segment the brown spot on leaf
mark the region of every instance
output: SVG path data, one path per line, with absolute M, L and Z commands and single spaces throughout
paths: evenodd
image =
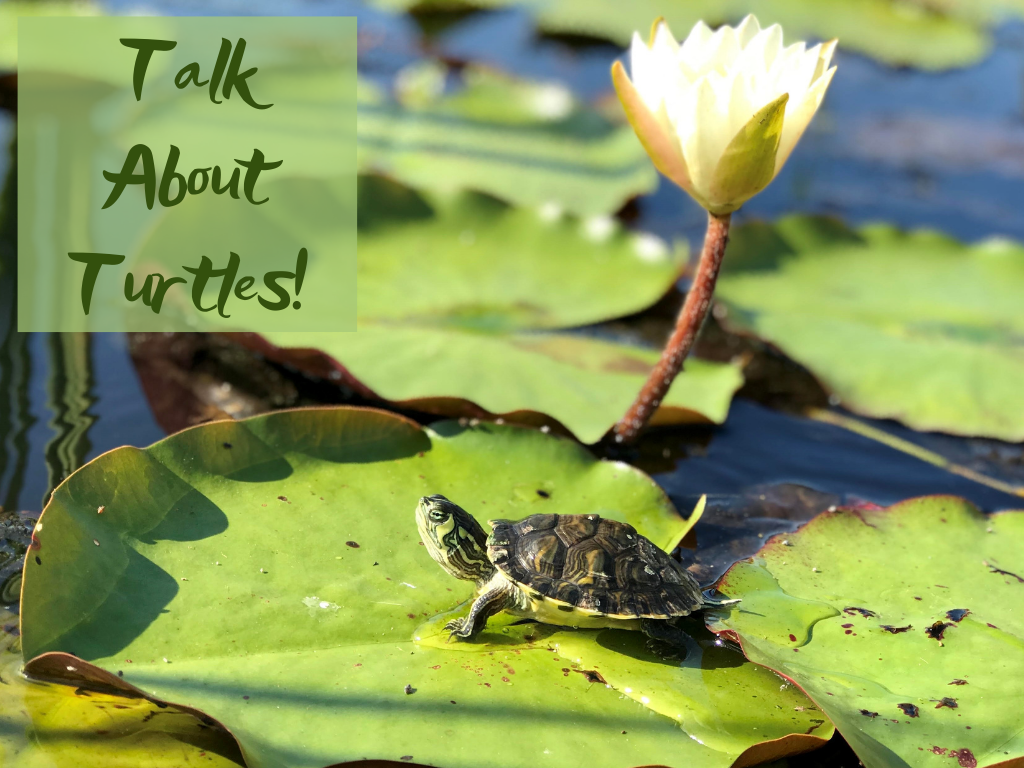
M 854 625 L 851 623 L 847 623 L 845 624 L 841 624 L 842 628 L 847 629 L 852 628 Z
M 793 634 L 789 634 L 789 640 L 792 642 L 796 642 L 797 640 L 796 636 Z
M 542 489 L 537 489 L 536 494 L 542 498 L 547 499 L 551 497 L 551 495 L 549 492 Z
M 843 612 L 849 615 L 854 615 L 858 614 L 864 617 L 875 617 L 876 615 L 873 611 L 863 608 L 850 606 L 843 609 Z
M 935 708 L 937 709 L 945 707 L 946 708 L 956 709 L 958 705 L 956 698 L 944 697 L 938 703 Z
M 878 717 L 879 713 L 867 710 L 868 709 L 861 709 L 859 713 L 867 717 L 872 718 Z
M 913 718 L 918 717 L 919 713 L 918 707 L 911 703 L 901 703 L 896 706 L 906 715 Z
M 897 627 L 890 625 L 881 625 L 881 629 L 892 634 L 897 634 L 909 631 L 913 628 L 912 625 L 909 625 L 901 627 Z
M 1001 569 L 993 565 L 986 561 L 982 561 L 984 565 L 989 568 L 992 573 L 1011 577 L 1015 579 L 1020 583 L 1024 583 L 1024 578 L 1023 578 L 1015 573 Z
M 954 685 L 959 686 L 966 685 L 969 683 L 963 679 L 955 679 L 947 685 Z
M 952 621 L 958 623 L 967 615 L 970 613 L 969 609 L 952 609 L 946 612 L 946 617 Z
M 353 541 L 346 541 L 346 546 L 350 547 L 351 548 L 360 548 L 360 546 L 357 542 Z
M 976 758 L 968 747 L 958 750 L 950 750 L 949 755 L 951 757 L 955 757 L 962 768 L 976 768 L 978 764 Z
M 945 748 L 937 746 L 933 746 L 930 751 L 938 755 L 945 755 L 948 750 Z
M 945 630 L 949 627 L 954 625 L 951 623 L 937 621 L 924 630 L 927 636 L 940 642 L 940 645 L 944 637 Z
M 591 683 L 596 683 L 607 684 L 607 682 L 600 673 L 595 670 L 573 670 L 581 674 Z
M 283 495 L 280 495 L 276 498 L 287 503 L 290 503 L 287 498 L 287 497 Z

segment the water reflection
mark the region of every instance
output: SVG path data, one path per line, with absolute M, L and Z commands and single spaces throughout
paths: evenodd
M 0 111 L 0 177 L 4 178 L 0 202 L 0 511 L 15 512 L 25 509 L 39 513 L 53 488 L 79 466 L 104 451 L 123 444 L 146 445 L 164 436 L 147 408 L 129 358 L 125 339 L 117 334 L 30 334 L 17 332 L 16 269 L 17 226 L 14 115 Z

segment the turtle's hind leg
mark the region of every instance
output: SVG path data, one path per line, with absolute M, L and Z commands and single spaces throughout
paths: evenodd
M 672 658 L 685 659 L 688 654 L 688 647 L 694 642 L 687 633 L 667 620 L 641 618 L 640 623 L 640 630 L 650 638 L 647 648 L 663 658 Z
M 490 617 L 513 605 L 514 596 L 508 582 L 491 587 L 481 594 L 474 602 L 468 615 L 464 618 L 457 618 L 450 621 L 445 625 L 445 629 L 450 631 L 449 640 L 456 636 L 462 639 L 471 639 L 482 630 Z

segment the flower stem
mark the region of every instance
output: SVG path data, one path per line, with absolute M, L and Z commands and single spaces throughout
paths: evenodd
M 718 215 L 709 213 L 709 222 L 702 253 L 691 286 L 677 320 L 676 326 L 663 351 L 661 357 L 633 404 L 613 429 L 615 443 L 631 443 L 637 438 L 649 421 L 680 371 L 708 311 L 728 240 L 731 214 Z

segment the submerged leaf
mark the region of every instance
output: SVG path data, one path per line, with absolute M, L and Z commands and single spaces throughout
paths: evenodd
M 748 658 L 772 669 L 798 684 L 837 725 L 865 765 L 890 766 L 951 764 L 987 766 L 1019 763 L 1024 757 L 1024 739 L 1021 735 L 1024 695 L 1019 684 L 1024 665 L 1024 512 L 1006 512 L 987 518 L 967 502 L 953 497 L 926 497 L 881 510 L 842 511 L 823 514 L 796 533 L 773 539 L 753 560 L 735 565 L 717 586 L 743 602 L 710 617 L 709 628 L 740 642 Z
M 448 421 L 429 430 L 387 413 L 363 409 L 309 409 L 194 427 L 144 450 L 121 448 L 104 455 L 67 478 L 44 511 L 25 579 L 22 632 L 30 670 L 57 669 L 70 658 L 84 678 L 139 689 L 152 699 L 190 705 L 226 725 L 238 740 L 250 768 L 320 766 L 359 759 L 386 759 L 447 766 L 532 766 L 549 759 L 620 768 L 637 764 L 729 766 L 741 755 L 782 756 L 822 743 L 832 726 L 797 690 L 780 691 L 777 677 L 714 644 L 696 623 L 693 651 L 683 663 L 662 661 L 643 650 L 644 638 L 615 630 L 577 632 L 495 618 L 476 643 L 444 642 L 443 624 L 472 592 L 472 584 L 449 578 L 420 546 L 413 511 L 420 495 L 442 492 L 478 516 L 519 518 L 537 512 L 592 513 L 629 522 L 655 540 L 665 540 L 679 520 L 665 494 L 644 474 L 621 463 L 598 461 L 577 443 L 530 430 L 490 425 L 468 430 Z M 482 736 L 511 728 L 530 734 L 490 750 Z

